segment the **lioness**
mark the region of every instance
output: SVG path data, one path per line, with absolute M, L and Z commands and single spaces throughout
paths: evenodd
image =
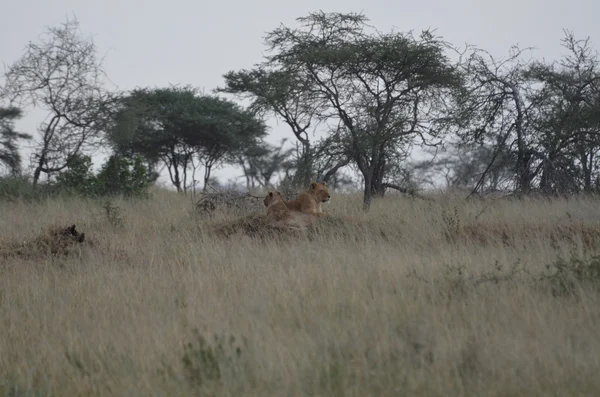
M 278 224 L 283 225 L 297 227 L 305 227 L 313 223 L 315 219 L 311 215 L 289 210 L 284 201 L 283 197 L 279 191 L 269 191 L 263 202 L 267 209 L 267 218 L 274 221 Z
M 316 216 L 319 216 L 327 214 L 322 209 L 322 203 L 330 201 L 330 195 L 325 182 L 319 183 L 313 181 L 308 189 L 301 193 L 296 199 L 292 200 L 284 201 L 286 206 L 291 210 L 300 212 Z

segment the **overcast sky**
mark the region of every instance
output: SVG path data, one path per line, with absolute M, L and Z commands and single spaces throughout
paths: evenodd
M 468 43 L 484 48 L 499 57 L 506 55 L 510 45 L 536 46 L 536 58 L 557 59 L 562 52 L 560 42 L 565 28 L 573 31 L 578 38 L 590 37 L 595 47 L 600 48 L 599 0 L 505 0 L 501 1 L 475 0 L 384 1 L 330 0 L 277 1 L 273 0 L 188 1 L 128 0 L 20 0 L 8 2 L 3 6 L 0 27 L 0 61 L 9 65 L 19 57 L 28 41 L 35 41 L 47 26 L 57 25 L 68 17 L 77 16 L 82 34 L 93 37 L 101 54 L 106 55 L 104 66 L 111 81 L 121 90 L 149 86 L 163 87 L 172 84 L 191 84 L 208 92 L 223 83 L 222 76 L 227 71 L 250 67 L 261 60 L 264 49 L 263 40 L 264 34 L 281 24 L 294 25 L 295 19 L 312 11 L 339 12 L 363 12 L 379 30 L 399 29 L 403 31 L 433 28 L 447 40 L 457 45 Z M 21 131 L 33 133 L 41 120 L 38 112 L 29 111 L 17 125 Z M 269 141 L 274 142 L 285 136 L 294 137 L 285 125 L 272 121 Z M 222 180 L 239 175 L 239 170 L 228 168 L 215 172 Z

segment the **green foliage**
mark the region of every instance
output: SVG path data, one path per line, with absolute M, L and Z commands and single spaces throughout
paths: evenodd
M 182 88 L 146 89 L 135 90 L 121 102 L 121 109 L 115 119 L 115 124 L 109 133 L 109 139 L 117 152 L 139 154 L 149 161 L 161 161 L 167 166 L 173 185 L 180 191 L 187 189 L 187 174 L 189 167 L 195 167 L 199 164 L 204 164 L 206 171 L 204 177 L 205 182 L 209 180 L 211 168 L 222 163 L 235 161 L 235 156 L 244 149 L 255 144 L 257 140 L 266 135 L 266 127 L 263 121 L 255 117 L 255 113 L 244 109 L 232 102 L 214 96 L 198 95 L 196 89 L 189 87 Z
M 224 75 L 225 81 L 225 87 L 216 88 L 216 92 L 224 92 L 235 95 L 240 98 L 251 100 L 250 109 L 263 115 L 271 114 L 279 118 L 288 125 L 302 147 L 295 173 L 297 182 L 306 187 L 313 177 L 313 150 L 309 133 L 309 128 L 315 128 L 319 123 L 317 109 L 322 104 L 311 99 L 312 83 L 300 70 L 289 68 L 274 69 L 268 62 L 251 70 L 231 71 Z
M 442 39 L 427 31 L 416 37 L 411 33 L 381 33 L 369 27 L 367 18 L 361 14 L 315 12 L 298 19 L 299 27 L 293 28 L 282 26 L 268 33 L 265 41 L 272 55 L 266 56 L 264 62 L 251 71 L 229 72 L 225 77 L 227 84 L 223 91 L 252 98 L 254 107 L 273 111 L 285 120 L 305 147 L 304 160 L 297 165 L 314 169 L 314 150 L 308 150 L 306 131 L 314 120 L 321 124 L 337 144 L 336 153 L 325 151 L 321 152 L 331 162 L 327 167 L 335 172 L 351 160 L 365 178 L 365 206 L 369 206 L 372 193 L 381 194 L 392 163 L 401 161 L 400 153 L 416 139 L 425 144 L 440 144 L 439 140 L 427 139 L 433 137 L 441 137 L 449 128 L 445 115 L 454 91 L 461 87 L 462 78 L 444 51 L 449 47 Z
M 42 200 L 46 198 L 56 196 L 59 190 L 53 185 L 49 184 L 39 185 L 35 188 L 32 184 L 26 177 L 5 177 L 0 179 L 0 201 L 13 201 L 17 200 L 30 201 Z
M 94 174 L 92 168 L 93 164 L 89 156 L 78 155 L 72 157 L 68 164 L 68 169 L 58 175 L 56 185 L 62 190 L 75 194 L 92 197 L 100 197 L 121 195 L 127 197 L 146 197 L 148 184 L 146 168 L 140 156 L 131 159 L 114 155 L 109 158 L 97 175 Z
M 21 158 L 18 150 L 17 141 L 24 139 L 31 139 L 31 136 L 21 133 L 16 132 L 14 129 L 14 122 L 21 117 L 22 113 L 20 109 L 13 107 L 7 108 L 0 108 L 0 163 L 7 167 L 8 173 L 12 176 L 16 176 L 20 174 L 21 168 Z
M 125 195 L 129 197 L 133 196 L 138 197 L 146 195 L 148 186 L 147 175 L 147 170 L 141 157 L 137 156 L 133 159 L 126 158 L 112 155 L 106 162 L 96 177 L 96 193 L 103 196 Z
M 93 166 L 91 157 L 83 155 L 74 155 L 67 163 L 67 170 L 60 173 L 57 177 L 57 184 L 60 188 L 70 192 L 76 193 L 87 196 L 95 194 L 96 188 L 96 182 L 92 167 Z

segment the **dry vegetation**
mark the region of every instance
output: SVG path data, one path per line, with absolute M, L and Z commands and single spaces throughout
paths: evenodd
M 427 201 L 391 197 L 376 203 L 369 214 L 360 213 L 361 197 L 335 196 L 327 209 L 335 217 L 302 234 L 266 233 L 258 215 L 242 221 L 224 213 L 211 218 L 198 213 L 189 199 L 156 190 L 150 200 L 102 202 L 68 200 L 0 204 L 0 240 L 4 247 L 27 246 L 24 242 L 37 240 L 49 226 L 75 224 L 86 240 L 64 255 L 9 255 L 0 258 L 0 395 L 15 396 L 542 396 L 597 396 L 600 392 L 600 261 L 594 255 L 600 253 L 600 204 L 590 199 L 467 202 L 446 195 Z M 253 224 L 251 228 L 237 227 L 229 237 L 217 237 L 216 229 L 241 223 Z

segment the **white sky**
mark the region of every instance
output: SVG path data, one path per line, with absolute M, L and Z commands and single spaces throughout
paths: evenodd
M 18 0 L 3 5 L 0 26 L 0 61 L 8 65 L 18 58 L 28 41 L 35 41 L 47 26 L 57 25 L 68 17 L 77 16 L 82 34 L 93 37 L 101 55 L 106 55 L 104 66 L 111 81 L 121 90 L 147 86 L 162 87 L 172 84 L 190 84 L 208 92 L 223 83 L 222 75 L 228 71 L 248 68 L 260 61 L 264 50 L 263 40 L 264 34 L 281 24 L 294 25 L 295 18 L 307 15 L 310 11 L 341 12 L 363 12 L 379 30 L 398 29 L 402 31 L 432 28 L 454 45 L 473 44 L 484 48 L 499 57 L 505 56 L 512 44 L 536 47 L 535 57 L 557 59 L 561 53 L 560 41 L 564 28 L 573 31 L 578 38 L 591 37 L 593 44 L 600 48 L 600 25 L 597 21 L 600 10 L 599 0 L 506 0 L 502 1 L 474 0 L 385 1 L 381 0 L 306 0 L 297 2 L 266 0 L 195 1 L 119 0 Z M 33 133 L 45 114 L 28 110 L 16 127 L 23 132 Z M 272 120 L 269 141 L 274 143 L 287 136 L 293 141 L 293 135 L 285 125 Z M 242 174 L 237 168 L 228 167 L 214 172 L 222 181 Z

